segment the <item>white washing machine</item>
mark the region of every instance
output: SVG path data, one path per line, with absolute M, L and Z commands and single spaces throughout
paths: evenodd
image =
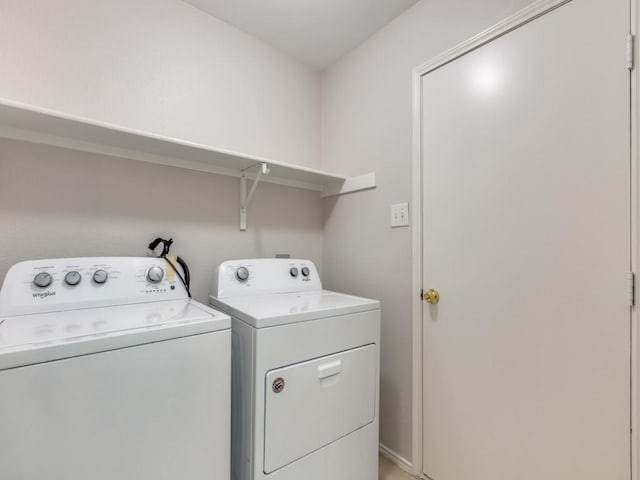
M 22 262 L 10 268 L 0 292 L 0 478 L 8 480 L 176 480 L 216 480 L 229 478 L 230 434 L 230 317 L 191 300 L 173 271 L 161 258 L 73 258 Z
M 311 261 L 287 259 L 249 259 L 223 262 L 218 268 L 212 284 L 210 304 L 232 316 L 232 479 L 237 480 L 378 480 L 378 401 L 380 306 L 378 301 L 323 290 L 317 270 Z

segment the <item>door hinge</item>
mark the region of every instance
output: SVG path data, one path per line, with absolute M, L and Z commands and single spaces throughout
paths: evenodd
M 628 283 L 628 303 L 629 307 L 633 307 L 635 304 L 635 273 L 633 272 L 629 272 Z
M 627 67 L 629 71 L 633 70 L 634 66 L 634 47 L 635 39 L 633 34 L 629 34 L 627 40 Z

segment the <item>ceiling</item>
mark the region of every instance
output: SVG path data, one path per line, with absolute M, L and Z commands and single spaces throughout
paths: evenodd
M 360 43 L 419 0 L 184 0 L 200 9 L 264 41 L 277 49 L 285 52 L 316 69 L 323 69 Z

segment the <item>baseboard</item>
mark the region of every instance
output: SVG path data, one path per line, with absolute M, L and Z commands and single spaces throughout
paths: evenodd
M 379 446 L 379 451 L 381 455 L 388 459 L 410 475 L 414 475 L 413 470 L 413 466 L 411 462 L 396 453 L 384 445 L 380 443 Z

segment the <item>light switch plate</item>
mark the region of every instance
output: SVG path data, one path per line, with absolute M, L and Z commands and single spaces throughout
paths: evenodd
M 391 228 L 407 226 L 409 225 L 409 203 L 400 203 L 391 205 Z

